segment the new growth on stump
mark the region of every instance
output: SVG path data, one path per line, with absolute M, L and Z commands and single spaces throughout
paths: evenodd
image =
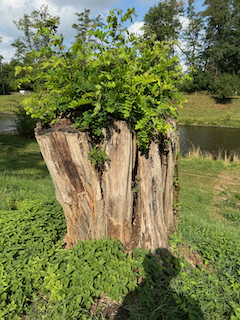
M 132 35 L 124 35 L 128 31 L 120 25 L 129 19 L 132 23 L 133 9 L 122 15 L 122 11 L 113 10 L 107 18 L 108 25 L 103 29 L 88 31 L 97 40 L 86 44 L 79 39 L 68 51 L 64 52 L 63 37 L 51 35 L 51 30 L 44 28 L 38 32 L 47 34 L 53 39 L 48 48 L 42 48 L 40 53 L 33 52 L 40 66 L 40 71 L 34 78 L 30 70 L 24 69 L 26 76 L 21 82 L 35 82 L 38 91 L 25 100 L 27 113 L 41 120 L 34 131 L 45 161 L 55 186 L 56 196 L 63 209 L 67 224 L 67 233 L 64 239 L 67 248 L 77 244 L 79 240 L 107 237 L 119 238 L 127 251 L 136 247 L 149 248 L 154 252 L 159 248 L 168 248 L 168 229 L 177 226 L 174 207 L 177 147 L 176 118 L 176 106 L 183 102 L 175 86 L 183 79 L 177 57 L 172 57 L 169 52 L 171 44 L 155 42 L 153 37 L 145 41 Z

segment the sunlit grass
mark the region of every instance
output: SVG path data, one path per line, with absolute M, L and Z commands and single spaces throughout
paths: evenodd
M 226 99 L 223 101 L 216 100 L 213 96 L 199 93 L 195 93 L 193 94 L 184 94 L 186 102 L 184 103 L 183 108 L 179 108 L 178 112 L 179 116 L 179 122 L 184 123 L 188 125 L 193 123 L 197 124 L 214 125 L 221 126 L 219 125 L 235 127 L 240 127 L 240 97 L 234 97 L 230 99 Z
M 15 111 L 17 111 L 17 108 L 18 104 L 24 100 L 25 96 L 21 95 L 0 95 L 0 113 L 12 113 Z

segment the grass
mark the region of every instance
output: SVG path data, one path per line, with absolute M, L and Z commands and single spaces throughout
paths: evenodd
M 184 103 L 182 108 L 178 110 L 179 116 L 179 122 L 187 125 L 192 124 L 197 124 L 212 125 L 221 126 L 240 127 L 240 97 L 235 97 L 223 100 L 219 100 L 210 95 L 203 94 L 197 93 L 192 94 L 184 94 L 186 102 Z
M 180 160 L 179 175 L 181 189 L 180 196 L 181 208 L 178 232 L 170 236 L 171 253 L 166 256 L 162 253 L 155 258 L 144 250 L 136 251 L 133 257 L 125 254 L 109 240 L 97 242 L 82 242 L 74 249 L 64 250 L 62 240 L 66 230 L 65 219 L 61 208 L 55 198 L 53 185 L 35 140 L 0 135 L 0 147 L 1 151 L 0 164 L 0 222 L 2 227 L 0 231 L 0 319 L 38 320 L 43 319 L 106 319 L 109 310 L 125 319 L 138 320 L 149 319 L 180 320 L 185 319 L 196 320 L 200 319 L 233 320 L 240 319 L 238 311 L 240 298 L 240 199 L 239 184 L 230 181 L 240 182 L 240 168 L 237 161 L 206 159 L 196 152 Z M 116 293 L 121 295 L 121 300 L 113 302 L 108 298 L 119 285 L 124 290 Z M 101 259 L 106 279 L 99 282 L 97 275 L 100 264 L 95 259 Z M 120 261 L 127 257 L 128 261 L 122 263 L 130 270 L 124 271 L 120 277 L 114 269 L 121 265 Z M 107 295 L 97 295 L 96 290 L 96 283 L 103 284 Z M 85 294 L 89 291 L 90 297 L 79 298 L 79 289 Z M 128 273 L 132 280 L 132 290 L 128 289 L 129 284 Z M 108 281 L 106 270 L 110 270 L 111 276 Z M 135 264 L 139 264 L 137 268 L 132 269 Z M 85 272 L 79 272 L 84 266 Z M 93 281 L 94 285 L 89 285 Z
M 24 100 L 25 96 L 19 95 L 0 95 L 0 113 L 12 113 L 15 111 L 17 111 L 17 108 L 18 104 Z

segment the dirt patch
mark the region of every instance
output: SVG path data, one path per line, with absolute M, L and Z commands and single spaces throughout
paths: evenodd
M 112 300 L 104 294 L 98 298 L 100 299 L 96 299 L 94 305 L 91 306 L 90 311 L 93 315 L 101 317 L 104 316 L 106 320 L 126 320 L 130 317 L 130 313 L 127 307 L 124 303 L 123 301 L 118 302 L 118 303 L 114 301 L 110 301 Z

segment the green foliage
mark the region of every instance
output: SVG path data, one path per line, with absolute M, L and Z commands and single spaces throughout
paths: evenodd
M 178 88 L 180 92 L 184 92 L 191 93 L 196 91 L 201 92 L 199 91 L 204 91 L 209 90 L 209 87 L 211 83 L 211 79 L 210 74 L 208 71 L 203 71 L 199 68 L 191 72 L 191 79 L 187 79 L 181 84 L 180 84 Z
M 24 34 L 21 36 L 12 43 L 12 45 L 16 50 L 15 56 L 17 57 L 18 61 L 24 58 L 27 52 L 31 52 L 33 50 L 40 50 L 42 46 L 48 46 L 51 39 L 48 34 L 37 34 L 37 30 L 44 28 L 48 28 L 53 34 L 56 33 L 59 23 L 60 18 L 57 16 L 50 16 L 48 5 L 42 5 L 39 10 L 34 10 L 29 14 L 24 14 L 24 16 L 17 21 L 13 21 L 15 26 Z
M 108 163 L 110 163 L 110 160 L 107 155 L 105 151 L 100 147 L 98 147 L 94 146 L 92 151 L 90 151 L 88 155 L 88 159 L 90 160 L 93 165 L 94 166 L 98 166 L 96 167 L 102 168 L 104 166 L 105 162 Z
M 203 27 L 203 21 L 199 13 L 196 12 L 195 5 L 196 1 L 194 0 L 188 0 L 188 5 L 186 9 L 186 17 L 189 21 L 189 22 L 185 28 L 183 28 L 181 37 L 184 42 L 184 46 L 179 45 L 181 51 L 184 55 L 184 59 L 187 66 L 192 67 L 196 66 L 199 62 L 199 56 L 201 48 L 201 34 Z
M 4 209 L 0 214 L 0 222 L 2 226 L 0 233 L 0 244 L 1 248 L 0 255 L 0 316 L 6 319 L 22 319 L 18 315 L 27 311 L 31 302 L 37 300 L 41 296 L 45 297 L 44 308 L 38 306 L 42 315 L 48 315 L 48 319 L 56 319 L 56 315 L 67 316 L 69 320 L 79 315 L 79 308 L 89 309 L 90 305 L 94 303 L 94 299 L 105 293 L 113 300 L 120 301 L 122 297 L 135 289 L 137 285 L 137 278 L 140 274 L 147 281 L 151 281 L 150 274 L 147 269 L 142 268 L 142 264 L 148 251 L 140 249 L 135 250 L 135 259 L 125 253 L 120 241 L 107 238 L 101 240 L 81 241 L 77 246 L 65 251 L 61 240 L 66 230 L 65 219 L 60 206 L 55 199 L 47 196 L 36 196 L 32 195 L 31 198 L 7 199 Z
M 21 313 L 27 308 L 32 299 L 32 293 L 38 290 L 43 283 L 45 274 L 44 269 L 52 260 L 51 256 L 62 247 L 61 239 L 65 231 L 65 220 L 60 206 L 54 198 L 44 197 L 34 197 L 32 194 L 31 199 L 27 198 L 16 201 L 11 199 L 7 200 L 5 210 L 1 210 L 0 215 L 1 230 L 0 233 L 0 299 L 0 317 L 6 319 L 21 319 L 15 315 Z
M 144 38 L 150 37 L 155 33 L 157 37 L 156 40 L 161 41 L 178 40 L 180 30 L 181 30 L 182 26 L 180 22 L 180 17 L 183 13 L 183 6 L 181 2 L 177 2 L 174 0 L 164 0 L 155 5 L 149 9 L 149 11 L 145 14 L 144 19 Z
M 239 92 L 240 90 L 240 79 L 238 75 L 225 73 L 220 76 L 214 79 L 214 80 L 211 86 L 210 85 L 210 90 L 220 99 L 222 99 L 230 97 L 235 95 L 235 92 Z
M 75 37 L 76 40 L 81 39 L 84 45 L 85 44 L 94 41 L 94 39 L 90 39 L 90 35 L 86 32 L 92 30 L 96 30 L 97 27 L 103 27 L 104 24 L 102 20 L 103 20 L 100 14 L 95 18 L 94 19 L 90 18 L 90 10 L 88 9 L 84 9 L 84 12 L 74 14 L 77 15 L 78 19 L 77 18 L 78 23 L 75 23 L 71 26 L 77 31 L 77 35 Z
M 169 58 L 169 46 L 155 41 L 153 46 L 151 46 L 154 37 L 142 44 L 139 39 L 132 35 L 125 37 L 126 28 L 122 28 L 122 23 L 128 20 L 133 21 L 131 16 L 135 9 L 129 9 L 124 16 L 121 10 L 112 10 L 107 18 L 108 25 L 103 29 L 92 30 L 87 33 L 94 36 L 97 41 L 84 45 L 80 38 L 70 49 L 64 52 L 63 37 L 52 35 L 50 30 L 45 28 L 40 31 L 49 34 L 52 40 L 49 47 L 43 47 L 40 52 L 34 52 L 35 58 L 49 54 L 51 58 L 43 60 L 39 63 L 39 73 L 33 78 L 30 68 L 24 70 L 29 73 L 20 83 L 27 83 L 33 81 L 39 81 L 39 85 L 36 93 L 27 98 L 25 102 L 27 113 L 34 117 L 40 118 L 43 124 L 53 123 L 64 117 L 69 117 L 76 127 L 82 130 L 90 129 L 93 135 L 101 137 L 102 133 L 101 128 L 107 126 L 112 119 L 120 119 L 130 122 L 137 133 L 138 144 L 143 148 L 147 148 L 153 134 L 167 131 L 169 127 L 165 120 L 167 116 L 177 118 L 176 106 L 182 103 L 182 97 L 177 93 L 176 84 L 182 81 L 181 67 L 177 65 L 178 57 Z M 23 69 L 19 68 L 17 73 Z
M 18 110 L 14 112 L 16 116 L 16 121 L 15 119 L 17 129 L 19 136 L 24 137 L 30 138 L 34 138 L 35 137 L 34 130 L 36 126 L 37 119 L 35 118 L 31 118 L 31 116 L 30 115 L 26 115 L 26 113 L 22 105 L 18 105 L 17 109 Z

